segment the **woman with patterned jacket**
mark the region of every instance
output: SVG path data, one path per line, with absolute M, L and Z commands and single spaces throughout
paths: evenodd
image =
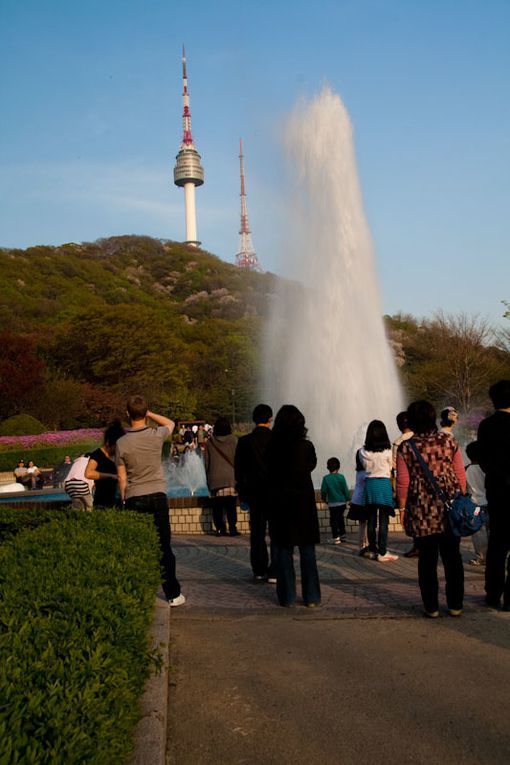
M 461 453 L 455 438 L 449 433 L 436 431 L 436 409 L 427 401 L 418 401 L 411 403 L 407 410 L 409 425 L 415 436 L 399 445 L 397 456 L 397 499 L 402 521 L 404 511 L 410 514 L 410 524 L 419 553 L 418 575 L 425 616 L 435 619 L 439 614 L 437 563 L 440 554 L 445 573 L 448 613 L 452 616 L 460 616 L 462 612 L 464 591 L 464 574 L 460 548 L 460 538 L 453 535 L 449 527 L 444 504 L 435 491 L 422 468 L 413 448 L 413 442 L 436 480 L 447 496 L 454 497 L 459 491 L 466 493 L 466 477 Z

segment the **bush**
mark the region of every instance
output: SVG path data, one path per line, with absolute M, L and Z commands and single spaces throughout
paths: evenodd
M 132 749 L 131 736 L 138 717 L 137 703 L 155 657 L 149 656 L 147 637 L 160 576 L 158 564 L 159 551 L 156 533 L 151 519 L 134 513 L 107 511 L 75 515 L 53 521 L 3 544 L 0 549 L 0 650 L 3 660 L 0 669 L 0 762 L 33 765 L 92 763 L 99 765 L 124 762 Z
M 52 468 L 64 461 L 64 456 L 68 454 L 73 458 L 84 452 L 88 452 L 92 451 L 100 446 L 100 442 L 95 441 L 82 444 L 73 444 L 69 446 L 31 448 L 27 449 L 21 448 L 4 452 L 0 451 L 0 472 L 12 470 L 16 467 L 20 457 L 24 458 L 25 462 L 31 458 L 39 468 Z
M 38 420 L 33 416 L 26 414 L 19 414 L 8 418 L 0 422 L 0 436 L 34 435 L 38 435 L 43 433 L 46 431 L 46 427 Z
M 38 527 L 58 518 L 66 517 L 78 511 L 71 511 L 68 507 L 57 510 L 40 510 L 34 511 L 34 509 L 13 509 L 4 506 L 0 506 L 0 544 L 15 537 L 19 532 L 27 530 L 32 530 Z

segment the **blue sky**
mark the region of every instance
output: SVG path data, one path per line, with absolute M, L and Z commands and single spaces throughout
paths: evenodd
M 497 322 L 503 312 L 501 299 L 510 299 L 509 218 L 510 200 L 510 2 L 506 0 L 316 0 L 260 0 L 256 3 L 156 0 L 0 0 L 0 95 L 3 112 L 0 148 L 0 245 L 15 247 L 89 240 L 128 232 L 178 240 L 184 239 L 183 193 L 173 185 L 172 169 L 181 138 L 181 45 L 186 44 L 193 134 L 206 174 L 206 184 L 197 191 L 198 235 L 206 249 L 233 263 L 238 244 L 239 213 L 238 140 L 244 138 L 249 216 L 255 248 L 265 270 L 278 270 L 278 251 L 285 237 L 282 196 L 285 192 L 282 132 L 287 117 L 298 98 L 315 94 L 326 81 L 342 97 L 353 122 L 357 161 L 367 214 L 375 245 L 384 312 L 429 316 L 436 310 L 478 313 Z

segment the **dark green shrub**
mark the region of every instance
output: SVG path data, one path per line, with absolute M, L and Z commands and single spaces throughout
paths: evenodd
M 17 449 L 8 451 L 0 451 L 0 472 L 14 470 L 20 457 L 23 457 L 26 461 L 31 458 L 37 466 L 41 468 L 53 468 L 64 460 L 65 455 L 69 454 L 73 458 L 83 453 L 92 451 L 101 445 L 96 441 L 65 446 L 25 448 L 19 446 Z
M 71 511 L 68 507 L 57 510 L 39 510 L 35 511 L 32 509 L 14 509 L 0 505 L 0 544 L 15 537 L 19 532 L 27 530 L 32 530 L 53 520 L 60 518 L 68 517 L 73 514 L 76 515 L 78 511 Z
M 41 422 L 31 415 L 25 414 L 19 414 L 8 418 L 0 422 L 0 436 L 33 435 L 38 435 L 44 433 L 47 429 Z
M 160 580 L 158 543 L 152 520 L 133 513 L 107 511 L 99 513 L 86 513 L 50 522 L 28 533 L 23 533 L 0 547 L 0 738 L 0 763 L 31 765 L 90 763 L 108 765 L 124 763 L 131 750 L 131 735 L 138 718 L 138 702 L 151 665 L 147 640 L 157 586 Z

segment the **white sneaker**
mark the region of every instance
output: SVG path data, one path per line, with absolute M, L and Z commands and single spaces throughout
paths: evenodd
M 276 584 L 277 582 L 277 581 L 276 577 L 268 577 L 267 582 L 272 584 Z
M 394 561 L 398 559 L 398 556 L 387 552 L 383 555 L 378 554 L 377 558 L 379 562 L 385 562 Z
M 340 537 L 335 537 L 337 538 L 332 538 L 327 541 L 331 544 L 337 544 L 335 545 L 341 544 L 341 540 Z
M 185 603 L 186 599 L 184 595 L 180 593 L 180 595 L 172 599 L 168 599 L 169 606 L 172 607 L 176 607 L 181 605 Z

